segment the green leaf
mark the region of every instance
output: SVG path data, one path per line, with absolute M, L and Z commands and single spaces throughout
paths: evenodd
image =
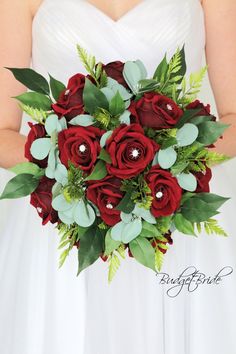
M 57 101 L 58 100 L 60 95 L 66 88 L 66 87 L 63 83 L 59 81 L 54 78 L 49 74 L 50 80 L 50 87 L 52 94 L 53 98 Z
M 16 176 L 11 179 L 7 184 L 0 197 L 0 199 L 9 199 L 20 198 L 28 195 L 32 193 L 37 187 L 38 186 L 40 177 L 36 178 L 35 176 L 31 174 L 24 173 Z
M 135 206 L 135 205 L 131 198 L 133 191 L 131 190 L 129 191 L 127 191 L 125 195 L 118 205 L 116 207 L 117 210 L 123 211 L 123 212 L 128 214 L 132 212 Z
M 196 116 L 192 118 L 191 118 L 189 122 L 193 124 L 198 125 L 205 122 L 210 121 L 212 120 L 212 116 L 208 115 L 209 116 Z
M 177 139 L 175 137 L 171 137 L 167 139 L 162 142 L 161 147 L 162 150 L 166 149 L 172 146 L 177 144 Z
M 188 235 L 192 235 L 196 236 L 192 222 L 191 222 L 183 217 L 183 215 L 179 213 L 177 213 L 174 217 L 174 223 L 177 230 L 183 233 Z
M 12 97 L 15 98 L 19 101 L 25 105 L 29 106 L 33 108 L 40 109 L 47 111 L 51 109 L 51 103 L 52 105 L 51 99 L 46 96 L 40 93 L 34 92 L 27 92 L 18 96 Z
M 123 230 L 121 237 L 122 242 L 125 243 L 125 244 L 130 242 L 136 238 L 141 233 L 142 227 L 142 223 L 141 218 L 137 218 L 133 220 L 130 223 L 126 224 Z
M 103 252 L 104 242 L 104 236 L 102 232 L 97 226 L 96 224 L 88 229 L 80 239 L 80 243 L 78 255 L 79 261 L 79 267 L 77 275 L 79 275 L 81 272 L 83 270 L 94 263 L 99 257 Z
M 174 162 L 175 164 L 177 158 L 177 154 L 174 148 L 170 147 L 168 148 L 163 150 L 159 150 L 158 155 L 158 161 L 160 165 L 163 169 L 167 169 L 174 165 Z
M 185 46 L 184 44 L 181 50 L 178 49 L 172 58 L 171 57 L 170 65 L 171 67 L 172 60 L 174 63 L 175 59 L 177 63 L 178 61 L 178 64 L 176 64 L 175 70 L 172 70 L 173 73 L 172 74 L 170 78 L 170 79 L 173 77 L 179 76 L 179 80 L 175 81 L 178 83 L 179 83 L 182 81 L 182 77 L 185 75 L 187 67 L 186 68 L 185 51 Z
M 197 126 L 191 123 L 185 123 L 178 131 L 176 137 L 178 145 L 182 147 L 190 145 L 197 139 L 199 132 Z
M 89 80 L 90 79 L 85 78 L 85 84 L 83 92 L 83 101 L 85 106 L 85 110 L 91 114 L 92 116 L 98 108 L 103 108 L 107 110 L 108 110 L 109 106 L 108 100 L 107 99 L 103 92 Z
M 212 207 L 216 209 L 220 208 L 226 201 L 230 199 L 231 198 L 224 197 L 211 193 L 197 193 L 195 196 L 195 198 L 198 198 L 209 204 Z
M 195 176 L 193 174 L 189 173 L 182 173 L 177 176 L 178 183 L 182 189 L 192 192 L 194 192 L 196 190 L 197 186 L 197 180 Z
M 100 146 L 103 148 L 106 144 L 107 139 L 109 139 L 113 132 L 111 129 L 110 131 L 106 131 L 102 136 L 100 140 Z
M 107 175 L 107 171 L 105 162 L 103 160 L 99 160 L 96 164 L 91 174 L 85 178 L 85 181 L 94 180 L 99 180 L 103 178 Z
M 121 242 L 122 241 L 117 241 L 111 238 L 111 227 L 107 232 L 105 238 L 105 251 L 104 255 L 107 256 L 109 255 L 120 246 Z
M 218 214 L 218 213 L 215 208 L 199 198 L 193 197 L 185 201 L 185 202 L 182 206 L 181 211 L 182 215 L 188 220 L 192 222 L 200 222 L 208 220 L 211 217 Z
M 143 221 L 142 226 L 142 230 L 140 234 L 140 237 L 144 237 L 149 238 L 161 236 L 161 234 L 155 226 L 145 221 Z
M 155 271 L 156 271 L 155 266 L 155 251 L 154 249 L 148 240 L 144 238 L 139 236 L 131 242 L 130 241 L 129 247 L 132 254 L 137 261 L 147 267 Z
M 191 121 L 191 119 L 197 115 L 200 111 L 200 109 L 189 109 L 185 111 L 184 111 L 183 115 L 181 117 L 176 126 L 177 128 L 181 128 L 186 122 Z
M 109 265 L 108 278 L 108 282 L 111 283 L 111 281 L 112 281 L 120 266 L 120 261 L 119 257 L 115 254 L 112 254 L 109 260 Z
M 120 115 L 124 112 L 125 108 L 125 104 L 122 97 L 121 96 L 118 90 L 114 96 L 111 100 L 109 104 L 109 110 L 111 114 L 111 115 L 115 116 Z
M 39 167 L 39 166 L 31 162 L 22 162 L 24 163 L 20 163 L 8 169 L 12 172 L 13 172 L 18 175 L 19 174 L 26 174 L 39 175 L 41 172 L 43 175 L 43 169 Z
M 154 79 L 159 82 L 161 81 L 165 81 L 167 75 L 169 64 L 168 66 L 166 55 L 166 53 L 164 57 L 158 66 L 157 67 L 154 73 L 153 78 Z
M 46 79 L 41 75 L 32 69 L 28 68 L 12 68 L 6 67 L 6 69 L 10 70 L 13 74 L 15 78 L 29 89 L 36 92 L 43 94 L 47 94 L 47 96 L 50 92 L 48 83 Z
M 230 125 L 217 122 L 208 121 L 198 125 L 199 131 L 199 137 L 198 135 L 197 141 L 205 145 L 209 145 L 215 142 L 223 133 Z
M 108 163 L 111 163 L 112 161 L 110 156 L 106 150 L 105 149 L 101 149 L 100 153 L 98 157 L 100 159 Z
M 160 272 L 163 264 L 164 262 L 164 255 L 162 251 L 161 253 L 161 250 L 157 247 L 155 251 L 155 265 L 156 269 Z

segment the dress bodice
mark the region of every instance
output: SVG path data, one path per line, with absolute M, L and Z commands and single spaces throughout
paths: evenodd
M 66 83 L 68 77 L 76 73 L 85 71 L 77 55 L 76 44 L 78 43 L 90 53 L 96 56 L 97 61 L 107 62 L 115 60 L 123 61 L 140 59 L 146 65 L 149 75 L 152 75 L 157 65 L 166 52 L 169 57 L 174 53 L 177 47 L 185 44 L 187 67 L 187 74 L 200 68 L 204 51 L 205 41 L 204 15 L 200 0 L 143 0 L 115 22 L 100 10 L 86 0 L 43 0 L 34 18 L 32 36 L 33 36 L 32 63 L 33 68 L 46 76 L 48 72 L 53 76 Z

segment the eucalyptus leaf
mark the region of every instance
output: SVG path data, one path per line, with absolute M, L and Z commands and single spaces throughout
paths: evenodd
M 195 176 L 193 174 L 189 173 L 182 173 L 176 176 L 178 181 L 178 183 L 182 189 L 192 192 L 194 192 L 196 190 L 197 186 L 197 180 Z
M 35 159 L 42 160 L 48 156 L 51 146 L 51 139 L 49 138 L 39 138 L 34 141 L 31 146 L 30 151 L 32 155 Z
M 112 135 L 113 131 L 110 130 L 110 131 L 105 132 L 102 136 L 100 140 L 100 146 L 103 148 L 106 144 L 106 140 Z
M 139 67 L 135 62 L 131 61 L 127 61 L 124 65 L 123 74 L 124 78 L 131 90 L 136 94 L 138 89 L 138 83 L 142 78 L 142 73 Z
M 177 132 L 176 138 L 177 140 L 178 146 L 182 147 L 190 145 L 197 139 L 199 132 L 197 126 L 191 123 L 185 123 L 182 128 L 180 128 Z
M 104 255 L 107 256 L 109 255 L 120 246 L 121 242 L 122 241 L 116 241 L 111 238 L 111 229 L 109 229 L 106 234 L 105 239 L 105 251 Z
M 116 241 L 121 241 L 122 233 L 126 225 L 127 224 L 122 221 L 119 222 L 111 228 L 111 238 Z
M 56 181 L 62 184 L 63 186 L 67 184 L 68 182 L 68 172 L 66 168 L 63 164 L 59 163 L 58 163 L 55 170 L 55 177 Z
M 69 124 L 73 125 L 86 127 L 89 126 L 93 125 L 95 123 L 94 118 L 93 116 L 84 114 L 82 114 L 75 117 L 71 120 L 70 119 Z
M 176 161 L 177 157 L 177 154 L 174 148 L 173 147 L 169 147 L 169 148 L 163 150 L 159 150 L 158 155 L 158 162 L 160 166 L 164 169 L 167 169 L 173 166 Z
M 121 124 L 125 124 L 129 125 L 130 123 L 130 118 L 131 112 L 127 110 L 125 110 L 121 116 L 120 115 L 119 120 Z
M 59 211 L 63 211 L 63 212 L 73 208 L 73 205 L 74 207 L 75 203 L 69 203 L 65 198 L 63 194 L 59 194 L 59 195 L 55 197 L 52 201 L 52 206 L 54 210 Z
M 139 217 L 142 217 L 143 219 L 151 224 L 156 224 L 156 220 L 154 216 L 151 214 L 150 210 L 148 210 L 144 208 L 140 207 L 136 204 L 134 210 L 133 209 L 133 214 L 134 214 Z
M 60 127 L 59 121 L 57 115 L 53 115 L 55 114 L 51 115 L 46 119 L 45 126 L 46 132 L 50 137 L 55 130 L 57 132 L 61 130 L 61 125 Z
M 126 214 L 128 213 L 121 212 L 120 217 L 121 215 L 121 219 L 124 223 L 128 223 L 131 222 L 131 221 L 133 217 L 132 213 Z
M 96 217 L 93 209 L 90 204 L 87 203 L 86 204 L 82 198 L 78 203 L 74 210 L 74 219 L 76 223 L 80 226 L 84 227 L 88 227 L 92 225 L 94 222 Z
M 141 233 L 142 227 L 142 223 L 141 218 L 136 218 L 129 223 L 123 228 L 121 237 L 123 243 L 128 243 L 135 239 Z
M 65 211 L 58 211 L 58 215 L 60 220 L 67 225 L 70 225 L 74 223 L 73 213 L 73 209 L 71 209 L 73 208 L 69 209 Z

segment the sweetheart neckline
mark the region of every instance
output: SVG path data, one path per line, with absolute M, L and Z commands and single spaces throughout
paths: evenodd
M 129 10 L 127 11 L 117 19 L 116 20 L 111 17 L 108 15 L 98 7 L 87 0 L 84 0 L 84 4 L 85 3 L 92 8 L 102 16 L 114 24 L 117 24 L 137 10 L 144 5 L 147 1 L 148 0 L 142 0 L 135 5 Z

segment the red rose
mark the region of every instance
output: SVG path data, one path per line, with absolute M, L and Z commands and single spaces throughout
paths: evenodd
M 183 113 L 180 107 L 171 99 L 165 96 L 155 92 L 148 93 L 144 93 L 143 97 L 136 101 L 132 101 L 129 110 L 132 114 L 131 118 L 136 122 L 143 126 L 155 129 L 162 129 L 171 128 L 177 124 L 179 120 Z
M 58 145 L 60 156 L 61 161 L 68 169 L 68 163 L 69 159 L 77 168 L 79 166 L 82 170 L 89 174 L 91 171 L 96 161 L 101 149 L 99 141 L 101 136 L 105 132 L 98 128 L 90 126 L 85 128 L 77 126 L 75 127 L 71 127 L 62 131 L 58 135 Z
M 85 83 L 85 76 L 81 74 L 76 74 L 69 79 L 67 87 L 60 95 L 59 98 L 55 104 L 52 104 L 52 108 L 59 117 L 64 116 L 68 120 L 69 120 L 78 115 L 84 113 L 83 95 L 83 91 Z
M 107 176 L 101 180 L 95 181 L 88 181 L 88 187 L 86 193 L 87 199 L 89 200 L 97 206 L 100 212 L 102 220 L 109 226 L 113 226 L 120 221 L 120 211 L 115 209 L 123 197 L 123 194 L 120 189 L 121 185 L 121 180 L 115 177 L 111 176 Z
M 48 177 L 44 176 L 41 179 L 39 184 L 35 191 L 31 194 L 30 200 L 30 204 L 34 206 L 37 210 L 38 214 L 42 219 L 42 224 L 44 225 L 50 221 L 52 224 L 58 222 L 58 215 L 56 211 L 52 208 L 52 188 L 55 183 L 55 180 L 47 178 Z
M 173 213 L 179 208 L 182 195 L 182 190 L 178 183 L 176 178 L 172 176 L 170 172 L 160 169 L 159 166 L 153 166 L 147 174 L 146 174 L 145 178 L 151 190 L 151 194 L 153 198 L 151 209 L 152 214 L 156 217 L 165 216 L 171 215 Z
M 111 164 L 107 164 L 107 169 L 110 174 L 118 177 L 122 179 L 127 179 L 135 176 L 144 170 L 147 166 L 153 159 L 155 154 L 159 149 L 159 145 L 144 135 L 144 131 L 142 127 L 138 124 L 134 124 L 128 125 L 123 124 L 116 128 L 111 136 L 107 141 L 106 146 L 107 151 L 110 155 L 112 160 Z
M 126 88 L 129 88 L 123 76 L 124 63 L 120 61 L 115 61 L 107 64 L 103 64 L 103 68 L 105 71 L 108 77 L 110 77 L 115 80 Z
M 47 158 L 46 158 L 43 160 L 38 160 L 34 158 L 31 154 L 30 149 L 32 144 L 36 139 L 45 137 L 46 135 L 46 131 L 44 125 L 40 124 L 34 124 L 30 122 L 28 122 L 28 126 L 29 125 L 31 129 L 27 137 L 27 140 L 25 144 L 24 151 L 24 155 L 29 161 L 34 163 L 43 168 L 46 168 L 47 166 Z
M 196 193 L 200 193 L 203 192 L 208 193 L 210 192 L 210 188 L 209 183 L 212 177 L 212 172 L 210 168 L 206 167 L 206 170 L 204 174 L 204 172 L 200 172 L 194 173 L 194 174 L 197 179 L 197 188 L 195 191 Z
M 195 100 L 195 101 L 187 105 L 186 108 L 188 110 L 193 109 L 197 109 L 201 110 L 195 115 L 197 116 L 212 116 L 212 121 L 216 121 L 216 117 L 212 115 L 211 115 L 210 108 L 210 104 L 205 105 L 201 102 L 199 100 Z

